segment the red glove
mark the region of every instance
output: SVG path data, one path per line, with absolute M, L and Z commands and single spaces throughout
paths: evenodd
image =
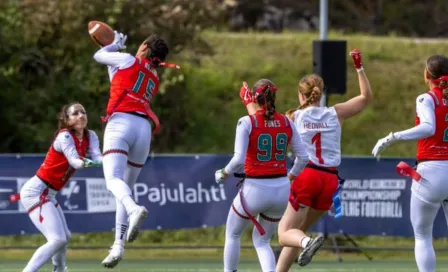
M 241 87 L 239 95 L 242 100 L 243 104 L 247 106 L 250 103 L 255 102 L 254 97 L 246 82 L 243 82 L 243 86 Z
M 351 55 L 353 60 L 354 66 L 358 72 L 363 70 L 362 62 L 361 53 L 358 49 L 353 49 L 355 50 L 350 51 L 350 55 Z

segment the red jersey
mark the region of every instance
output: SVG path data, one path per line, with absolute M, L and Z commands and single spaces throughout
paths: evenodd
M 36 175 L 42 180 L 50 184 L 52 188 L 58 191 L 62 188 L 74 173 L 75 169 L 71 167 L 67 159 L 63 153 L 55 150 L 52 143 L 47 154 L 43 163 L 38 170 Z M 83 158 L 86 156 L 89 146 L 89 142 L 88 138 L 85 134 L 81 143 L 76 136 L 69 130 L 71 136 L 74 140 L 79 157 Z M 64 129 L 58 133 L 68 130 Z
M 443 97 L 443 90 L 436 88 L 431 91 L 427 93 L 433 98 L 435 107 L 435 115 L 436 127 L 434 135 L 423 139 L 418 140 L 417 147 L 417 161 L 430 160 L 448 160 L 448 100 Z M 417 116 L 415 124 L 417 125 L 420 124 L 420 120 Z
M 114 112 L 140 112 L 146 114 L 145 103 L 150 103 L 153 97 L 157 94 L 159 86 L 159 79 L 156 70 L 152 68 L 149 61 L 143 58 L 142 59 L 136 58 L 134 64 L 127 68 L 118 70 L 112 78 L 110 90 L 110 97 L 107 108 L 107 114 L 110 115 Z M 127 89 L 131 95 L 122 96 Z
M 245 167 L 244 165 L 246 177 L 258 177 L 269 176 L 286 175 L 287 173 L 286 157 L 287 153 L 287 147 L 292 137 L 292 130 L 288 118 L 285 116 L 276 112 L 273 117 L 273 120 L 266 120 L 262 110 L 251 116 L 252 129 L 249 138 L 249 144 L 246 156 Z

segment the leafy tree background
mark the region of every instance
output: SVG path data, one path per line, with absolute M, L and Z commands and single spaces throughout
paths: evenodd
M 274 31 L 316 31 L 318 26 L 319 0 L 262 0 L 148 0 L 5 0 L 0 2 L 0 115 L 3 123 L 0 132 L 0 153 L 45 153 L 56 129 L 56 114 L 64 103 L 79 101 L 89 110 L 89 126 L 101 134 L 104 127 L 100 122 L 100 116 L 104 114 L 109 85 L 106 68 L 91 59 L 97 49 L 88 36 L 87 25 L 90 20 L 100 20 L 129 35 L 127 52 L 135 52 L 140 42 L 153 33 L 160 33 L 168 42 L 171 49 L 169 60 L 182 65 L 182 70 L 161 69 L 162 86 L 153 104 L 154 109 L 163 123 L 162 132 L 154 138 L 153 151 L 158 152 L 219 152 L 224 150 L 211 141 L 202 143 L 202 148 L 187 146 L 186 137 L 201 139 L 206 133 L 213 137 L 219 137 L 220 132 L 213 127 L 220 122 L 229 122 L 224 118 L 229 111 L 227 106 L 237 99 L 231 91 L 239 86 L 217 70 L 197 72 L 213 53 L 214 49 L 202 33 L 206 29 L 217 31 Z M 426 37 L 443 37 L 448 30 L 448 2 L 441 0 L 358 1 L 354 0 L 330 1 L 329 14 L 330 27 L 343 33 L 360 32 L 378 35 L 391 35 Z M 239 58 L 237 45 L 229 56 L 229 61 Z

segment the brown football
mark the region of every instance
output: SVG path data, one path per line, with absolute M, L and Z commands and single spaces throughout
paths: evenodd
M 108 25 L 107 24 L 100 21 L 90 21 L 88 24 L 88 31 L 90 36 L 96 44 L 100 46 L 101 47 L 108 45 L 112 43 L 114 39 L 114 32 L 112 28 Z

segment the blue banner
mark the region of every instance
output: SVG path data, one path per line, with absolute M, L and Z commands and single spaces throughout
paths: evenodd
M 226 165 L 232 157 L 228 155 L 160 155 L 149 157 L 133 189 L 135 200 L 149 209 L 149 216 L 142 229 L 167 229 L 200 228 L 224 225 L 232 202 L 237 193 L 236 185 L 239 179 L 231 178 L 224 185 L 218 186 L 214 180 L 214 171 Z M 397 159 L 391 158 L 383 159 L 344 157 L 340 167 L 340 176 L 346 179 L 341 195 L 343 217 L 335 220 L 329 213 L 313 227 L 312 231 L 330 233 L 344 232 L 348 234 L 365 235 L 413 236 L 409 213 L 410 190 L 411 180 L 400 176 L 395 171 L 395 166 L 402 160 L 413 166 L 413 159 Z M 72 232 L 80 233 L 112 231 L 115 225 L 115 199 L 106 188 L 101 168 L 78 170 L 66 186 L 58 194 L 57 199 L 65 213 L 68 225 Z M 38 232 L 20 203 L 12 203 L 8 201 L 9 195 L 18 192 L 23 184 L 34 175 L 45 157 L 41 155 L 31 155 L 23 156 L 1 155 L 0 160 L 0 235 L 11 235 Z M 434 237 L 447 237 L 446 222 L 441 211 L 434 225 Z

